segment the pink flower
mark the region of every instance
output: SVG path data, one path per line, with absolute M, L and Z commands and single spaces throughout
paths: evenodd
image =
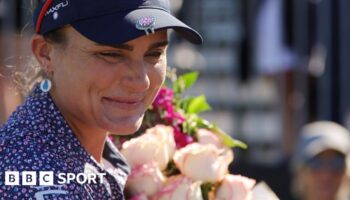
M 183 116 L 179 113 L 175 111 L 174 110 L 173 106 L 166 108 L 165 117 L 166 122 L 172 125 L 175 125 L 183 123 L 185 121 L 185 117 Z
M 239 175 L 234 175 L 228 174 L 230 175 L 226 175 L 221 184 L 219 188 L 217 189 L 215 197 L 216 200 L 238 200 L 236 199 L 243 200 L 252 200 L 253 197 L 252 190 L 254 186 L 256 181 L 252 179 Z
M 134 196 L 133 197 L 128 200 L 148 200 L 148 198 L 145 194 L 142 194 Z
M 173 132 L 173 128 L 169 126 L 161 125 L 158 125 L 146 130 L 146 133 L 138 137 L 132 139 L 123 143 L 122 147 L 121 152 L 126 159 L 128 163 L 132 168 L 140 165 L 152 162 L 156 162 L 161 170 L 164 170 L 171 159 L 176 149 L 176 145 L 174 139 Z
M 164 120 L 167 125 L 171 125 L 174 129 L 174 137 L 176 144 L 177 148 L 181 148 L 189 144 L 194 142 L 194 139 L 190 136 L 184 133 L 182 133 L 179 127 L 186 119 L 183 115 L 176 111 L 173 104 L 174 95 L 174 91 L 170 89 L 166 88 L 161 88 L 158 94 L 153 103 L 153 105 L 156 109 L 160 109 L 161 111 L 164 115 L 162 115 L 162 119 Z
M 214 183 L 222 180 L 228 172 L 228 168 L 229 164 L 233 161 L 233 154 L 231 149 L 219 149 L 213 145 L 204 145 L 197 143 L 193 143 L 189 145 L 176 151 L 173 157 L 173 159 L 177 167 L 181 172 L 183 174 L 193 180 Z
M 177 148 L 179 149 L 184 147 L 188 145 L 189 144 L 193 143 L 194 141 L 193 137 L 192 137 L 189 135 L 181 132 L 180 128 L 177 126 L 175 127 L 174 128 L 174 137 L 176 145 Z
M 159 108 L 164 111 L 164 119 L 168 125 L 175 125 L 181 123 L 185 121 L 185 118 L 179 113 L 175 111 L 173 103 L 174 95 L 174 94 L 173 90 L 166 88 L 162 88 L 159 92 L 153 103 L 153 105 L 155 108 Z
M 137 166 L 133 168 L 129 177 L 128 178 L 126 186 L 127 189 L 132 195 L 143 194 L 150 196 L 154 194 L 159 190 L 161 189 L 165 180 L 165 178 L 161 171 L 155 163 L 149 163 L 143 165 Z
M 201 128 L 197 130 L 196 135 L 199 143 L 202 144 L 211 144 L 219 148 L 223 148 L 224 146 L 223 142 L 216 134 L 211 131 L 210 130 Z
M 200 181 L 194 181 L 189 178 L 182 175 L 177 175 L 179 176 L 173 176 L 168 179 L 166 184 L 156 195 L 152 196 L 151 200 L 203 200 L 200 187 L 201 183 Z
M 169 106 L 172 105 L 174 94 L 174 93 L 171 89 L 165 88 L 161 88 L 153 103 L 153 106 L 156 107 L 160 107 L 164 108 Z

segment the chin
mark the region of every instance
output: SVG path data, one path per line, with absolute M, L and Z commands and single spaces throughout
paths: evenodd
M 111 134 L 116 135 L 131 135 L 137 132 L 140 127 L 141 126 L 136 126 L 138 127 L 127 127 L 117 130 L 113 131 L 113 133 Z
M 138 131 L 142 124 L 143 118 L 144 117 L 142 117 L 135 121 L 133 120 L 126 122 L 122 122 L 117 124 L 113 124 L 112 127 L 108 128 L 109 132 L 114 135 L 129 135 L 133 134 Z

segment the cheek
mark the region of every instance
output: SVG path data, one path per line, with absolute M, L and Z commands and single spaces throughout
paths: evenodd
M 73 56 L 69 56 L 62 58 L 60 65 L 58 66 L 54 76 L 54 85 L 55 89 L 54 93 L 58 96 L 64 97 L 61 101 L 65 101 L 70 110 L 74 107 L 75 110 L 80 110 L 80 112 L 91 112 L 92 108 L 97 104 L 98 100 L 96 97 L 98 97 L 99 91 L 108 86 L 111 79 L 109 74 L 114 74 L 112 73 L 104 72 L 108 70 L 102 70 L 95 66 L 100 66 L 93 59 L 77 55 Z
M 146 107 L 150 106 L 158 93 L 165 80 L 166 70 L 166 64 L 164 63 L 154 66 L 152 66 L 147 72 L 150 83 L 147 96 Z
M 113 68 L 107 67 L 103 65 L 96 59 L 92 56 L 84 55 L 79 55 L 75 54 L 75 56 L 68 56 L 65 60 L 63 64 L 63 68 L 65 68 L 65 73 L 62 74 L 66 77 L 62 77 L 68 82 L 68 81 L 72 84 L 79 89 L 87 89 L 104 87 L 105 85 L 109 85 L 112 78 L 110 78 L 113 74 Z
M 307 170 L 309 169 L 304 169 L 304 171 L 302 172 L 300 177 L 303 183 L 302 185 L 309 189 L 309 188 L 314 186 L 315 185 L 315 181 L 318 181 L 314 179 L 316 178 L 315 177 L 314 172 Z
M 157 92 L 163 84 L 165 80 L 166 70 L 166 62 L 161 62 L 163 63 L 160 63 L 155 66 L 154 66 L 148 70 L 148 74 L 150 81 L 150 90 L 155 91 Z

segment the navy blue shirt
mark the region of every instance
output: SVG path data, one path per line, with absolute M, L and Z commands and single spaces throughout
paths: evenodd
M 124 199 L 123 191 L 127 177 L 130 172 L 125 160 L 110 140 L 106 142 L 103 154 L 104 164 L 99 163 L 86 151 L 78 140 L 51 98 L 49 93 L 44 93 L 37 86 L 26 100 L 23 105 L 19 106 L 0 130 L 0 200 L 29 199 L 37 200 L 48 199 L 61 199 L 106 200 L 113 199 L 120 200 Z M 91 181 L 84 180 L 84 176 L 80 176 L 81 183 L 75 179 L 68 183 L 59 183 L 59 176 L 66 177 L 67 173 L 77 174 L 96 174 L 99 179 Z M 24 171 L 37 172 L 37 185 L 27 186 L 22 185 L 22 179 Z M 10 171 L 20 172 L 19 184 L 13 186 L 5 185 L 5 173 Z M 40 171 L 46 171 L 53 172 L 54 178 L 54 184 L 46 186 L 39 183 Z M 106 174 L 102 176 L 97 174 Z

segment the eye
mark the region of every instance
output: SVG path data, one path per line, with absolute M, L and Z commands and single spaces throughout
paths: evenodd
M 118 57 L 122 57 L 122 54 L 114 52 L 100 52 L 99 55 L 103 57 L 112 57 L 113 58 Z
M 147 54 L 146 53 L 146 57 L 160 58 L 162 54 L 162 52 L 160 51 L 154 51 L 156 52 L 151 52 Z
M 124 58 L 125 56 L 122 54 L 118 52 L 108 51 L 105 51 L 97 53 L 97 56 L 102 59 L 108 62 L 113 63 L 117 62 Z
M 148 62 L 152 64 L 156 64 L 156 63 L 160 62 L 161 59 L 163 54 L 164 54 L 164 51 L 162 50 L 153 50 L 155 51 L 151 51 L 145 54 L 145 58 Z

